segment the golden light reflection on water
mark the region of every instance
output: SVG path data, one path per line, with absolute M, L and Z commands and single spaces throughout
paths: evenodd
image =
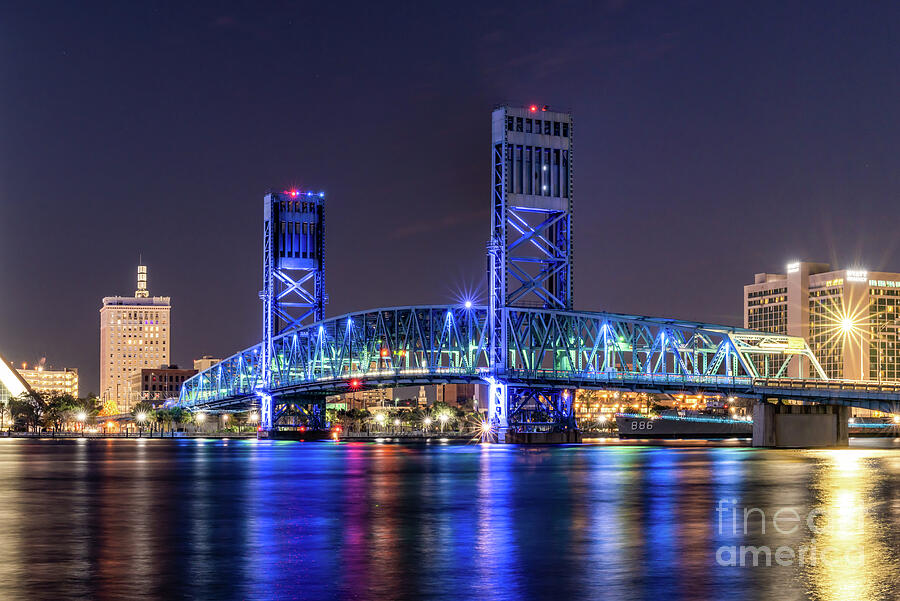
M 883 476 L 875 460 L 883 452 L 849 449 L 808 452 L 820 464 L 811 485 L 814 503 L 811 510 L 808 547 L 811 555 L 804 568 L 811 598 L 823 601 L 837 601 L 879 599 L 890 593 L 896 562 L 895 553 L 885 545 L 883 538 L 885 531 L 879 519 L 873 493 Z

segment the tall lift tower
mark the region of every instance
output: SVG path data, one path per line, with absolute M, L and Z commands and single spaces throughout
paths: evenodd
M 293 189 L 282 192 L 270 192 L 264 196 L 263 257 L 263 288 L 259 294 L 263 304 L 263 322 L 261 383 L 258 393 L 260 400 L 260 423 L 263 430 L 275 429 L 275 407 L 271 396 L 268 392 L 274 362 L 273 339 L 310 323 L 322 320 L 324 307 L 327 300 L 324 290 L 324 192 L 307 192 Z M 316 418 L 325 417 L 321 407 L 316 406 L 312 410 Z
M 490 301 L 491 367 L 494 375 L 490 384 L 490 417 L 502 441 L 509 429 L 521 432 L 533 429 L 536 415 L 548 416 L 555 430 L 567 431 L 576 429 L 569 391 L 551 389 L 541 390 L 519 385 L 506 377 L 509 357 L 507 336 L 510 308 L 572 310 L 574 293 L 572 229 L 573 221 L 573 122 L 571 114 L 552 111 L 546 106 L 532 105 L 524 108 L 502 107 L 494 110 L 492 117 L 492 204 L 491 237 L 488 246 L 490 266 Z

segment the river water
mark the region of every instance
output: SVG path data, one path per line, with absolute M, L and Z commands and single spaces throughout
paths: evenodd
M 546 447 L 446 444 L 317 443 L 198 440 L 0 440 L 0 599 L 274 599 L 657 599 L 726 600 L 775 599 L 867 600 L 900 598 L 900 441 L 869 440 L 844 450 L 757 450 L 721 443 L 604 444 Z

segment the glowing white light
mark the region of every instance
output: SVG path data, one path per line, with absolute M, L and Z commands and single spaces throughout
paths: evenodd
M 140 412 L 135 415 L 136 420 L 139 422 L 143 422 L 147 419 L 147 414 L 143 412 Z
M 470 300 L 466 300 L 465 303 L 465 308 L 469 309 L 472 307 L 472 303 Z
M 425 417 L 427 418 L 424 418 L 423 422 L 426 427 L 431 425 L 432 421 L 433 420 L 429 417 Z
M 840 327 L 842 332 L 846 334 L 847 333 L 853 330 L 854 326 L 853 320 L 848 317 L 844 317 L 841 321 Z
M 792 262 L 794 263 L 789 263 L 786 268 L 788 273 L 794 273 L 799 271 L 800 267 L 800 263 L 798 262 Z
M 846 270 L 846 280 L 854 282 L 865 282 L 868 278 L 867 274 L 867 270 Z
M 380 413 L 375 416 L 376 423 L 383 424 L 385 420 L 385 415 Z

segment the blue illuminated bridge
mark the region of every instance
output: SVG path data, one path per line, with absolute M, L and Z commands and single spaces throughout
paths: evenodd
M 578 433 L 571 400 L 575 389 L 611 389 L 657 393 L 697 393 L 731 395 L 763 401 L 776 399 L 868 408 L 886 412 L 900 412 L 900 389 L 897 385 L 829 380 L 803 338 L 681 320 L 573 310 L 574 283 L 572 234 L 574 125 L 570 115 L 535 106 L 524 108 L 501 107 L 494 111 L 492 125 L 493 186 L 491 227 L 487 249 L 490 266 L 489 303 L 484 307 L 465 302 L 450 305 L 385 307 L 324 319 L 324 193 L 289 189 L 264 196 L 263 240 L 262 339 L 259 344 L 239 352 L 184 382 L 179 403 L 190 410 L 235 411 L 259 408 L 262 434 L 277 432 L 285 412 L 300 412 L 311 427 L 324 427 L 324 397 L 372 387 L 476 382 L 489 385 L 488 422 L 496 440 L 515 440 L 516 433 Z

